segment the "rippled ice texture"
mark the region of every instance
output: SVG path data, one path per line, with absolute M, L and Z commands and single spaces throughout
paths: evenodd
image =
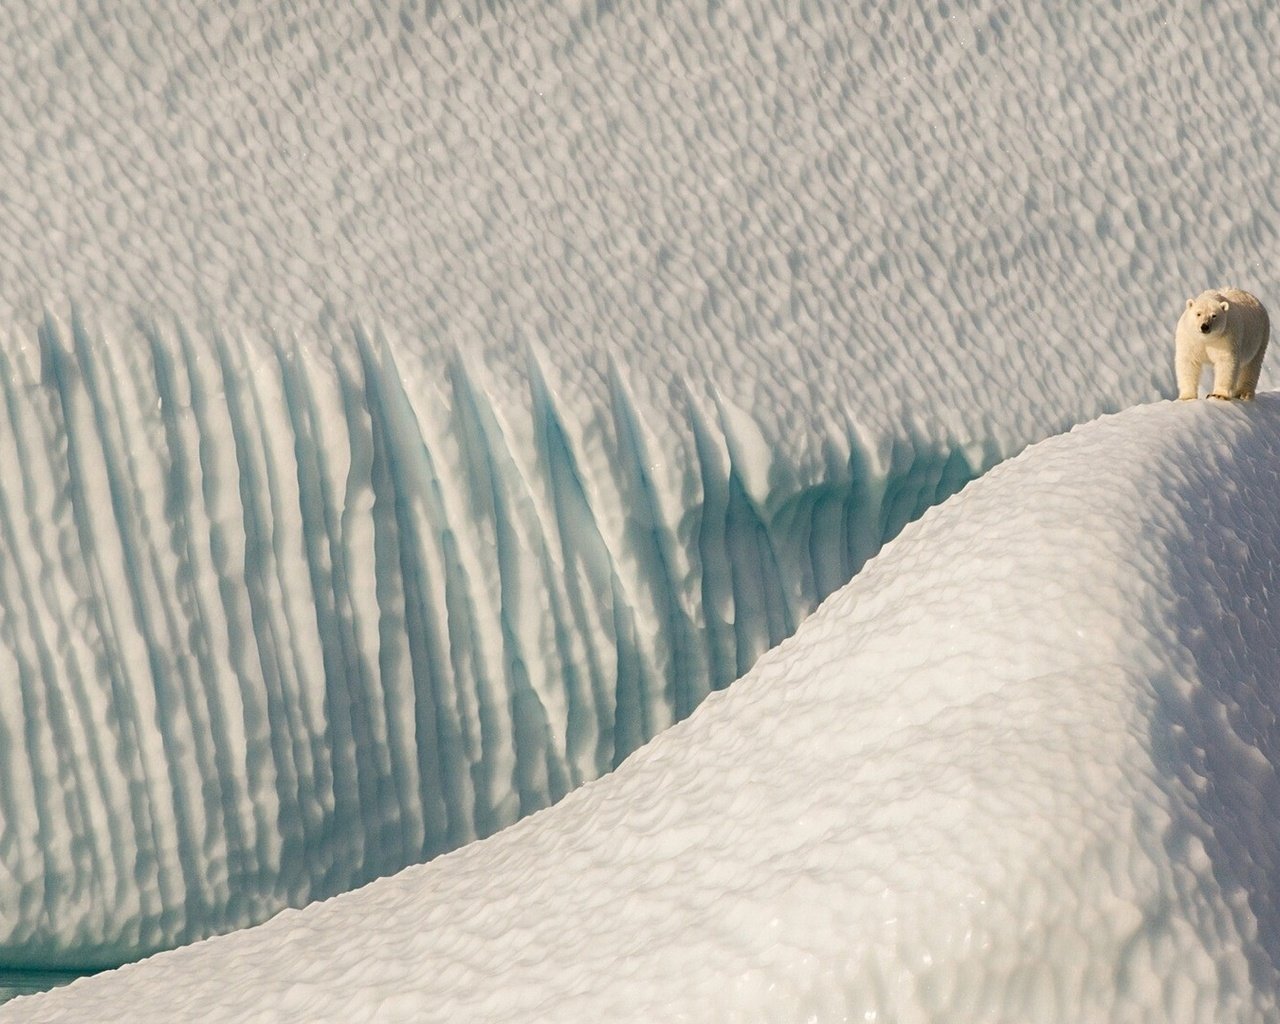
M 797 1020 L 1267 1022 L 1280 1013 L 1280 845 L 1269 813 L 1280 799 L 1275 598 L 1280 551 L 1280 401 L 1267 394 L 1254 405 L 1164 404 L 1136 409 L 1035 446 L 915 523 L 744 678 L 634 755 L 618 771 L 495 837 L 344 896 L 0 1010 L 0 1018 L 35 1024 L 109 1019 L 239 1021 L 792 1021 Z
M 997 7 L 757 2 L 324 4 L 69 5 L 53 1 L 0 8 L 0 318 L 9 334 L 0 356 L 0 678 L 11 682 L 0 705 L 0 960 L 14 966 L 89 968 L 256 920 L 486 835 L 596 777 L 748 668 L 910 519 L 1004 457 L 1072 423 L 1171 391 L 1171 324 L 1185 295 L 1228 281 L 1273 296 L 1279 137 L 1268 127 L 1280 96 L 1276 11 L 1210 5 L 1193 16 L 1152 4 Z
M 1212 4 L 1193 14 L 1156 3 L 1041 5 L 645 0 L 633 3 L 226 4 L 72 6 L 39 0 L 0 12 L 0 176 L 3 180 L 0 322 L 25 326 L 73 301 L 99 325 L 127 327 L 130 311 L 259 332 L 263 325 L 326 335 L 359 318 L 417 349 L 462 349 L 523 395 L 526 366 L 511 351 L 540 344 L 557 388 L 576 398 L 598 398 L 612 358 L 642 399 L 665 408 L 671 391 L 709 376 L 729 402 L 755 416 L 768 442 L 807 469 L 847 413 L 881 430 L 910 416 L 940 428 L 1025 436 L 1165 387 L 1165 336 L 1186 293 L 1229 280 L 1264 295 L 1276 277 L 1263 255 L 1276 230 L 1280 146 L 1266 116 L 1280 99 L 1275 60 L 1279 13 L 1265 5 Z

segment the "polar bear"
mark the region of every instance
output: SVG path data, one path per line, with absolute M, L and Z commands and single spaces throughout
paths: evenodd
M 1175 329 L 1175 365 L 1180 400 L 1196 399 L 1202 370 L 1206 360 L 1213 365 L 1214 379 L 1210 399 L 1252 399 L 1255 394 L 1262 362 L 1269 338 L 1269 317 L 1264 307 L 1255 296 L 1236 287 L 1206 291 L 1187 301 Z

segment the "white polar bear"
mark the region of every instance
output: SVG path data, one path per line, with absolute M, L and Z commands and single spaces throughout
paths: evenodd
M 1180 400 L 1196 399 L 1202 370 L 1206 360 L 1212 364 L 1214 373 L 1213 389 L 1208 397 L 1218 399 L 1252 399 L 1255 394 L 1262 362 L 1269 339 L 1269 316 L 1256 296 L 1235 287 L 1204 291 L 1197 298 L 1189 299 L 1178 321 L 1175 334 L 1175 366 Z

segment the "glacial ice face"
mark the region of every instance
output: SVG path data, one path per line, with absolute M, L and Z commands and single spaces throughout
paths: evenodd
M 929 448 L 864 451 L 850 423 L 845 452 L 828 477 L 791 493 L 757 489 L 762 456 L 744 418 L 691 391 L 664 427 L 685 449 L 660 453 L 620 379 L 598 423 L 569 424 L 532 356 L 528 414 L 494 405 L 481 372 L 459 359 L 438 379 L 412 357 L 362 333 L 325 350 L 292 342 L 141 329 L 121 339 L 47 320 L 35 342 L 0 353 L 3 398 L 0 593 L 0 657 L 15 698 L 2 704 L 4 867 L 12 898 L 1 916 L 6 961 L 32 966 L 101 964 L 261 920 L 282 907 L 336 893 L 491 833 L 596 777 L 748 668 L 905 523 L 983 470 L 996 453 Z
M 991 1021 L 1265 1024 L 1280 1012 L 1280 842 L 1271 813 L 1280 803 L 1280 644 L 1274 612 L 1280 562 L 1280 397 L 1264 394 L 1255 404 L 1167 403 L 1130 410 L 1047 441 L 999 467 L 909 527 L 747 675 L 631 756 L 617 771 L 487 840 L 259 926 L 164 954 L 0 1010 L 0 1021 L 55 1024 L 126 1018 L 139 1024 L 252 1021 L 660 1021 L 888 1020 L 916 1024 Z

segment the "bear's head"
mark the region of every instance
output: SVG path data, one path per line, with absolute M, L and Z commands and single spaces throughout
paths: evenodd
M 1221 330 L 1225 321 L 1223 315 L 1229 310 L 1229 302 L 1214 297 L 1201 297 L 1187 300 L 1185 316 L 1190 316 L 1192 325 L 1201 333 L 1207 335 Z

